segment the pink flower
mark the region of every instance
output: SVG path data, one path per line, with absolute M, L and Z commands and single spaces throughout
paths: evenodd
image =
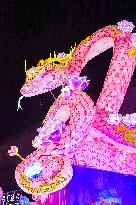
M 18 152 L 18 148 L 15 146 L 11 146 L 11 149 L 9 150 L 8 151 L 9 156 L 15 156 Z
M 124 20 L 122 21 L 117 23 L 117 27 L 121 32 L 126 33 L 132 32 L 135 26 L 134 27 L 133 23 L 126 20 Z

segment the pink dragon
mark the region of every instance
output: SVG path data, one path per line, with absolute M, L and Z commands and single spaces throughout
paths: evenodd
M 26 81 L 21 90 L 21 94 L 26 97 L 30 97 L 53 90 L 59 86 L 64 85 L 62 92 L 51 107 L 47 114 L 42 127 L 38 129 L 38 135 L 32 142 L 36 150 L 25 158 L 17 167 L 15 173 L 16 180 L 21 189 L 28 193 L 32 194 L 36 197 L 44 196 L 46 198 L 47 194 L 58 190 L 66 186 L 72 178 L 72 165 L 76 165 L 105 170 L 126 174 L 136 175 L 136 142 L 135 138 L 136 128 L 136 117 L 135 113 L 129 116 L 122 116 L 118 114 L 120 108 L 122 104 L 136 65 L 136 34 L 132 32 L 134 25 L 130 22 L 124 20 L 115 25 L 108 26 L 99 30 L 84 40 L 76 47 L 71 49 L 69 54 L 61 53 L 57 55 L 54 53 L 54 58 L 50 58 L 45 60 L 40 60 L 37 66 L 26 71 Z M 101 93 L 95 106 L 93 100 L 82 90 L 87 86 L 89 81 L 84 77 L 79 76 L 86 63 L 93 58 L 113 46 L 113 55 L 105 81 Z

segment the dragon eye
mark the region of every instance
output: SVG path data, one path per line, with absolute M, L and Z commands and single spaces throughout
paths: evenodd
M 58 61 L 54 61 L 55 64 L 60 64 L 60 62 Z

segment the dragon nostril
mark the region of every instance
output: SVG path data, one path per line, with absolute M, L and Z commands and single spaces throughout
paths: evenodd
M 70 117 L 65 123 L 67 127 L 68 126 L 70 121 Z

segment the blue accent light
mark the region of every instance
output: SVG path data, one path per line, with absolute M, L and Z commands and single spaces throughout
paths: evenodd
M 29 178 L 37 178 L 41 175 L 43 167 L 42 166 L 40 163 L 33 163 L 32 165 L 28 167 L 25 171 L 26 176 Z

